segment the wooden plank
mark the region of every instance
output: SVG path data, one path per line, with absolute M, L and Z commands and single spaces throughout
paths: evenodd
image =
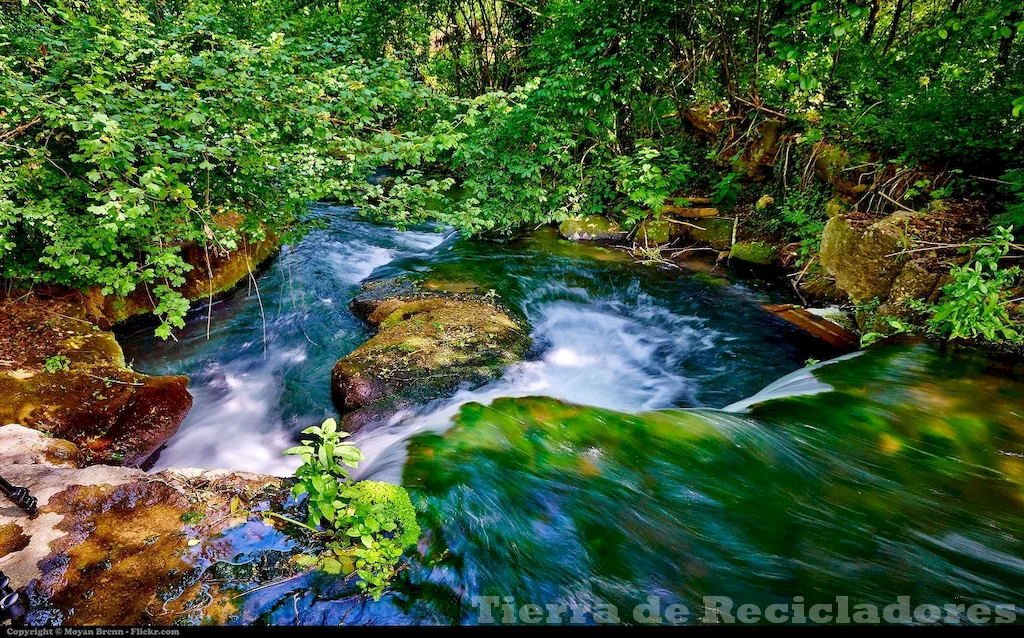
M 841 326 L 833 322 L 816 315 L 799 306 L 792 304 L 767 304 L 763 308 L 799 328 L 825 341 L 838 348 L 847 349 L 859 347 L 859 337 Z

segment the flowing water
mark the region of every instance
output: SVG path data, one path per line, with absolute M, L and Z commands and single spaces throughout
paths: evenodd
M 670 604 L 686 605 L 693 623 L 708 596 L 729 596 L 739 604 L 836 602 L 889 604 L 906 595 L 916 604 L 1015 604 L 1024 592 L 1024 367 L 922 344 L 889 345 L 803 369 L 805 360 L 838 355 L 759 308 L 781 296 L 769 286 L 634 264 L 617 252 L 562 242 L 546 231 L 506 243 L 468 241 L 444 229 L 424 228 L 401 232 L 360 222 L 348 208 L 318 206 L 327 226 L 285 250 L 258 279 L 258 290 L 239 290 L 214 306 L 210 323 L 201 308 L 173 343 L 162 343 L 143 330 L 123 337 L 126 353 L 141 372 L 189 374 L 196 406 L 156 462 L 156 467 L 218 467 L 287 475 L 293 463 L 280 454 L 303 428 L 335 414 L 328 395 L 331 366 L 370 336 L 347 306 L 365 279 L 407 274 L 435 287 L 492 291 L 529 320 L 534 343 L 530 356 L 499 379 L 361 430 L 354 438 L 368 456 L 359 476 L 406 484 L 420 510 L 425 538 L 394 590 L 377 603 L 358 600 L 338 578 L 316 575 L 247 595 L 241 621 L 284 623 L 470 623 L 482 621 L 478 596 L 509 605 L 563 605 L 568 611 L 556 619 L 601 622 L 612 605 L 623 622 L 634 622 L 633 608 L 657 596 L 662 614 Z

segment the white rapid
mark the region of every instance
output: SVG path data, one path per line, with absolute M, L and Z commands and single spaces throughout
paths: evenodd
M 629 412 L 678 407 L 719 407 L 746 396 L 778 376 L 801 366 L 810 353 L 797 334 L 759 309 L 763 294 L 719 280 L 713 284 L 653 268 L 608 259 L 594 251 L 551 239 L 501 244 L 466 241 L 450 231 L 419 229 L 402 232 L 361 222 L 350 210 L 321 205 L 317 210 L 327 225 L 281 253 L 258 279 L 259 290 L 241 289 L 213 307 L 212 330 L 207 334 L 207 308 L 200 307 L 173 344 L 156 341 L 147 327 L 123 338 L 127 353 L 141 371 L 154 374 L 189 374 L 195 407 L 155 461 L 154 470 L 175 467 L 226 468 L 278 475 L 290 475 L 298 461 L 280 453 L 295 443 L 301 430 L 336 414 L 329 395 L 330 371 L 336 361 L 371 336 L 347 306 L 367 278 L 429 273 L 451 281 L 469 280 L 496 290 L 503 301 L 526 315 L 534 346 L 527 360 L 511 366 L 501 378 L 480 388 L 468 389 L 365 428 L 354 437 L 366 455 L 362 476 L 398 481 L 406 440 L 419 433 L 444 430 L 460 407 L 469 402 L 489 403 L 499 397 L 550 396 L 570 402 Z

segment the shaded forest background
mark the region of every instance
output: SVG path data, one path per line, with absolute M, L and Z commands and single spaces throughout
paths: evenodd
M 717 206 L 750 209 L 744 221 L 781 240 L 812 244 L 820 233 L 829 192 L 814 169 L 824 160 L 845 176 L 851 201 L 865 216 L 926 207 L 937 198 L 982 201 L 988 227 L 1024 228 L 1024 13 L 1019 0 L 439 0 L 275 1 L 190 0 L 2 1 L 0 5 L 0 271 L 9 291 L 37 286 L 101 287 L 106 294 L 127 295 L 141 285 L 151 288 L 164 335 L 181 322 L 189 304 L 177 291 L 191 267 L 180 254 L 187 243 L 227 252 L 246 242 L 301 232 L 308 201 L 328 198 L 361 206 L 366 213 L 400 225 L 433 218 L 474 233 L 510 230 L 587 214 L 610 214 L 628 227 L 693 194 L 709 197 Z M 395 170 L 389 180 L 366 182 L 379 166 Z M 753 205 L 767 196 L 778 204 L 766 212 Z

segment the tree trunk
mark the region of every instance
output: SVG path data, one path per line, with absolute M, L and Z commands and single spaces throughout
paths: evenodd
M 1021 19 L 1021 12 L 1018 8 L 1011 12 L 1007 18 L 1011 34 L 1001 39 L 997 61 L 999 68 L 998 72 L 1001 77 L 1005 77 L 1008 65 L 1013 43 L 1017 35 L 1017 30 L 1016 25 Z
M 897 0 L 897 4 L 893 16 L 888 38 L 885 46 L 883 50 L 883 55 L 888 55 L 888 53 L 894 43 L 897 36 L 900 22 L 905 6 L 905 0 Z
M 868 18 L 868 22 L 863 35 L 863 42 L 866 44 L 870 44 L 877 26 L 877 22 L 881 7 L 881 0 L 872 0 Z

